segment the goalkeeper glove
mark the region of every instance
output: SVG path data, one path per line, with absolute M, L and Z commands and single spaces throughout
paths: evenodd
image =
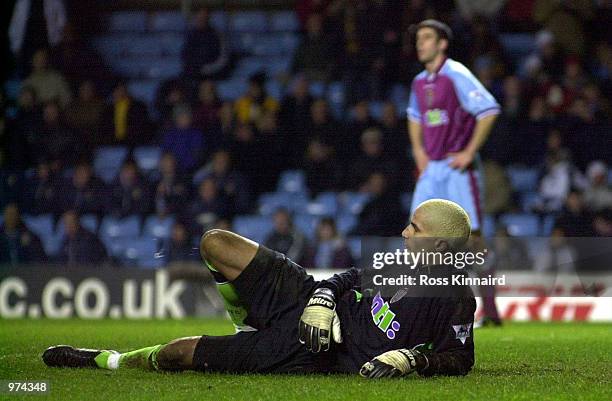
M 406 375 L 417 370 L 425 369 L 430 365 L 426 356 L 417 350 L 403 349 L 399 349 L 386 352 L 365 363 L 360 370 L 360 375 L 367 378 L 396 377 Z
M 340 324 L 338 316 L 335 310 L 336 305 L 333 293 L 330 289 L 324 288 L 320 288 L 315 290 L 303 312 L 299 324 L 299 339 L 300 343 L 305 344 L 307 349 L 312 352 L 316 353 L 329 350 L 331 341 L 338 343 L 342 343 Z

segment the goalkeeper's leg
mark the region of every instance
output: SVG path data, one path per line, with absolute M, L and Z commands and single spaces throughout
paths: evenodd
M 229 315 L 237 331 L 250 331 L 254 329 L 244 323 L 247 313 L 246 309 L 241 302 L 231 281 L 238 277 L 255 256 L 259 245 L 255 242 L 228 231 L 214 229 L 206 232 L 202 237 L 200 243 L 200 250 L 202 258 L 206 266 L 211 272 L 217 284 L 217 288 L 224 302 Z
M 61 345 L 48 348 L 43 354 L 42 359 L 48 366 L 59 367 L 89 367 L 113 370 L 127 368 L 138 368 L 148 370 L 172 371 L 191 370 L 195 368 L 193 360 L 195 348 L 201 337 L 197 336 L 176 339 L 166 344 L 161 344 L 124 353 L 119 353 L 115 351 L 82 349 Z

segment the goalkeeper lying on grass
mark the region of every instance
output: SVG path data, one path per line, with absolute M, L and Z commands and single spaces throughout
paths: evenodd
M 81 349 L 61 345 L 48 348 L 41 357 L 48 366 L 93 367 L 108 369 L 138 368 L 165 371 L 191 370 L 242 373 L 358 373 L 367 378 L 402 376 L 416 371 L 421 375 L 466 375 L 474 364 L 474 345 L 471 331 L 476 303 L 469 288 L 463 288 L 461 295 L 450 297 L 410 297 L 394 296 L 392 300 L 385 300 L 378 293 L 375 297 L 361 293 L 361 272 L 354 268 L 318 283 L 301 267 L 284 256 L 252 241 L 227 231 L 211 230 L 204 234 L 201 241 L 201 255 L 213 274 L 237 331 L 235 335 L 184 337 L 170 342 L 124 353 L 114 351 Z M 402 234 L 409 249 L 420 249 L 427 243 L 437 251 L 447 251 L 466 243 L 470 233 L 469 216 L 456 204 L 442 199 L 423 202 L 415 211 L 410 223 Z M 453 239 L 429 241 L 432 237 Z

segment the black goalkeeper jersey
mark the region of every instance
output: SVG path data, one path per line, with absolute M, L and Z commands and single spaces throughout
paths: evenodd
M 416 347 L 427 356 L 430 365 L 418 373 L 424 375 L 465 375 L 470 371 L 474 363 L 473 323 L 476 305 L 473 293 L 469 287 L 455 287 L 448 296 L 440 297 L 405 295 L 392 303 L 390 298 L 383 298 L 379 293 L 361 288 L 361 272 L 354 268 L 321 282 L 319 286 L 329 288 L 336 294 L 338 315 L 341 323 L 343 342 L 335 347 L 335 365 L 332 370 L 338 372 L 353 373 L 358 372 L 362 365 L 376 356 L 391 350 Z

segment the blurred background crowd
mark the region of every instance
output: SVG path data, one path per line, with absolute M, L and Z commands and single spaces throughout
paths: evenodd
M 0 97 L 0 265 L 49 262 L 72 265 L 109 264 L 155 268 L 177 260 L 198 260 L 197 241 L 204 230 L 215 227 L 232 229 L 265 244 L 310 267 L 347 267 L 359 256 L 359 239 L 364 236 L 398 236 L 405 224 L 417 172 L 411 156 L 405 113 L 412 79 L 421 69 L 407 27 L 426 18 L 438 18 L 453 27 L 452 57 L 466 64 L 502 105 L 503 112 L 481 154 L 485 180 L 485 236 L 503 238 L 526 236 L 583 237 L 612 235 L 612 176 L 607 168 L 612 156 L 612 42 L 607 31 L 612 15 L 611 1 L 511 0 L 409 0 L 298 0 L 285 7 L 194 8 L 191 12 L 137 8 L 110 11 L 91 1 L 22 0 L 5 3 L 7 27 L 3 85 Z

